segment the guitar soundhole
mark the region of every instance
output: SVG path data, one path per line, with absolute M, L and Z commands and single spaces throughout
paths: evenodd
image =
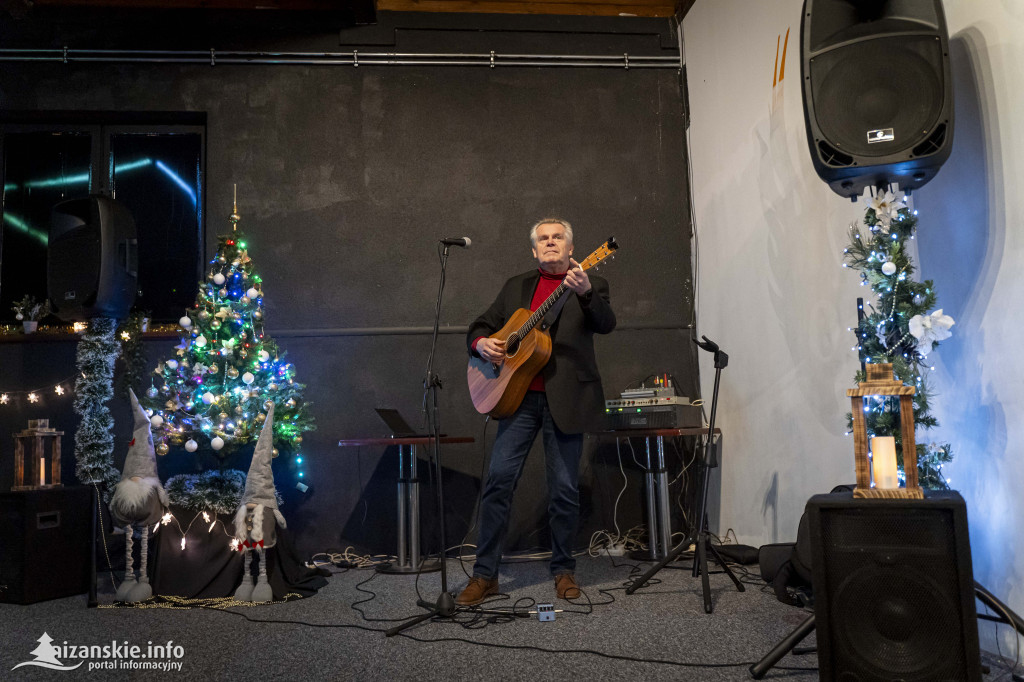
M 521 342 L 518 336 L 514 335 L 507 336 L 505 350 L 506 356 L 511 358 L 518 352 Z

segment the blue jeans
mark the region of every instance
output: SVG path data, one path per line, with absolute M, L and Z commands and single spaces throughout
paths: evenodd
M 474 575 L 488 579 L 497 578 L 504 537 L 507 530 L 512 499 L 527 456 L 539 430 L 543 434 L 548 492 L 548 512 L 552 546 L 551 575 L 574 572 L 576 562 L 571 553 L 579 519 L 578 472 L 583 440 L 582 434 L 565 434 L 558 429 L 550 415 L 545 392 L 529 391 L 517 411 L 509 417 L 500 421 L 492 453 L 489 471 L 480 507 L 480 527 Z

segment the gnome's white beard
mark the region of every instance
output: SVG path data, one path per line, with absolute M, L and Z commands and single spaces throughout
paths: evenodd
M 263 518 L 266 507 L 262 504 L 257 504 L 252 510 L 252 532 L 247 534 L 246 518 L 248 511 L 247 505 L 243 502 L 236 512 L 234 519 L 235 537 L 240 543 L 247 540 L 258 542 L 263 539 Z M 273 512 L 278 525 L 283 528 L 287 527 L 284 517 L 276 507 Z
M 168 506 L 167 496 L 158 478 L 148 477 L 136 481 L 129 479 L 122 480 L 116 485 L 110 504 L 112 510 L 123 518 L 130 519 L 137 515 L 148 511 L 148 502 L 155 489 L 163 506 Z

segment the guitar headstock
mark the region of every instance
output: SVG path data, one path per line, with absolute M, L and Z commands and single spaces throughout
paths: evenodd
M 619 247 L 613 235 L 604 243 L 593 252 L 584 260 L 580 262 L 580 266 L 584 270 L 597 266 L 607 259 L 614 259 L 614 253 Z

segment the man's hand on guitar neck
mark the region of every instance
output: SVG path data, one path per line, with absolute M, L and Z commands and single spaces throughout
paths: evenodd
M 584 296 L 591 291 L 592 286 L 587 273 L 575 259 L 569 258 L 570 267 L 566 275 L 564 282 L 566 286 L 580 296 Z
M 505 357 L 505 341 L 488 337 L 483 337 L 477 340 L 475 347 L 476 352 L 485 360 L 496 365 L 502 363 Z

